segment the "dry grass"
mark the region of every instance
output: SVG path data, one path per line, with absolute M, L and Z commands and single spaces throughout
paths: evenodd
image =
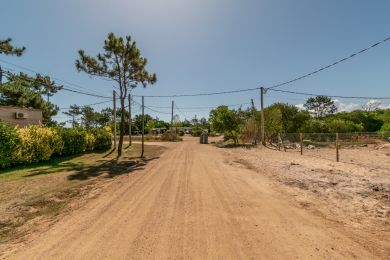
M 120 159 L 116 159 L 116 152 L 112 151 L 105 153 L 92 153 L 62 158 L 57 158 L 47 162 L 4 170 L 0 174 L 0 243 L 23 237 L 24 234 L 28 233 L 29 228 L 35 220 L 56 215 L 66 208 L 68 204 L 76 198 L 85 195 L 91 190 L 95 188 L 101 183 L 123 174 L 129 174 L 140 169 L 150 161 L 158 158 L 165 148 L 151 145 L 145 146 L 145 158 L 140 159 L 140 144 L 134 144 L 131 148 L 126 150 Z

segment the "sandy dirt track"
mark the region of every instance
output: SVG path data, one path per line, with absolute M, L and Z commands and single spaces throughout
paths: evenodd
M 144 170 L 121 176 L 95 199 L 67 215 L 48 230 L 38 235 L 9 258 L 16 259 L 291 259 L 295 258 L 304 259 L 375 259 L 379 258 L 374 251 L 365 248 L 363 242 L 355 241 L 352 234 L 336 224 L 295 206 L 272 189 L 270 179 L 248 169 L 239 168 L 227 163 L 222 151 L 216 147 L 198 144 L 196 139 L 189 139 L 182 143 L 168 144 L 169 148 L 160 158 L 149 163 Z

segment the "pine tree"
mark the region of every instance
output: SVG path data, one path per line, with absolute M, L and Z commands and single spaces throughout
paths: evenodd
M 120 122 L 120 137 L 118 147 L 118 157 L 121 156 L 123 144 L 123 140 L 125 131 L 125 103 L 127 95 L 131 90 L 135 88 L 140 84 L 145 87 L 149 84 L 154 84 L 157 80 L 155 74 L 150 74 L 146 69 L 147 59 L 142 57 L 139 49 L 134 41 L 128 35 L 125 40 L 121 37 L 116 37 L 113 33 L 109 33 L 108 37 L 104 43 L 104 53 L 99 54 L 95 57 L 87 55 L 83 50 L 79 50 L 79 59 L 76 60 L 76 67 L 79 72 L 82 71 L 88 74 L 110 79 L 118 83 L 119 90 L 121 119 Z
M 24 52 L 26 48 L 24 47 L 21 48 L 15 47 L 11 44 L 12 40 L 13 39 L 9 38 L 5 40 L 0 40 L 0 54 L 10 55 L 21 56 Z M 2 79 L 3 73 L 1 66 L 0 67 L 0 84 L 2 83 Z

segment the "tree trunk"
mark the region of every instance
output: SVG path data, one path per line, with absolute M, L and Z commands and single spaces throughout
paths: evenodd
M 120 99 L 121 107 L 121 114 L 120 131 L 120 135 L 118 147 L 117 154 L 118 154 L 118 158 L 121 156 L 122 152 L 123 143 L 125 131 L 125 103 L 124 105 L 125 98 L 121 97 Z

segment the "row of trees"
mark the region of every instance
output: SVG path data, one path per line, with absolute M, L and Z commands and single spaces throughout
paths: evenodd
M 125 38 L 115 36 L 113 33 L 109 33 L 107 38 L 104 42 L 103 48 L 103 52 L 98 54 L 94 57 L 86 54 L 84 50 L 79 50 L 79 56 L 75 63 L 76 69 L 80 72 L 84 72 L 90 75 L 105 78 L 117 83 L 120 105 L 119 113 L 120 123 L 119 122 L 120 136 L 118 146 L 118 156 L 122 154 L 123 138 L 126 131 L 126 119 L 125 102 L 128 94 L 133 89 L 141 85 L 145 87 L 149 84 L 154 84 L 157 79 L 156 74 L 149 73 L 146 69 L 147 59 L 141 56 L 141 52 L 129 35 Z M 0 66 L 0 105 L 11 105 L 23 107 L 37 108 L 43 110 L 44 122 L 46 125 L 54 124 L 51 118 L 57 114 L 60 109 L 49 101 L 49 97 L 61 90 L 62 86 L 58 85 L 48 77 L 38 74 L 32 77 L 22 73 L 18 74 L 14 74 L 9 71 L 5 73 L 7 77 L 7 82 L 2 84 L 3 71 Z M 107 116 L 98 117 L 91 107 L 86 106 L 82 107 L 75 105 L 68 111 L 69 115 L 74 116 L 82 115 L 84 125 L 88 128 L 107 123 Z M 0 40 L 0 54 L 9 55 L 22 56 L 26 49 L 13 46 L 11 38 L 4 40 Z M 72 124 L 76 126 L 76 120 L 72 120 Z
M 283 103 L 276 103 L 264 109 L 265 125 L 265 134 L 268 139 L 278 134 L 289 133 L 327 133 L 366 132 L 390 131 L 390 109 L 377 109 L 372 111 L 362 110 L 357 110 L 350 112 L 346 112 L 336 113 L 337 109 L 332 100 L 328 97 L 321 96 L 309 98 L 304 106 L 307 110 L 301 111 L 296 106 Z M 240 138 L 247 141 L 259 139 L 260 114 L 254 107 L 246 109 L 231 110 L 225 106 L 220 106 L 210 112 L 210 116 L 211 130 L 224 134 L 225 139 L 230 139 L 237 143 Z

